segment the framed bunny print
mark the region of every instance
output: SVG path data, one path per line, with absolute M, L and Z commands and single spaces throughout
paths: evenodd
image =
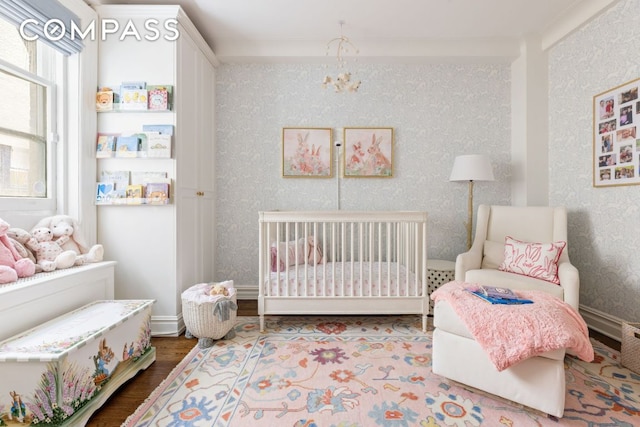
M 343 173 L 344 177 L 393 177 L 393 147 L 394 133 L 393 128 L 344 128 L 344 135 L 343 139 L 344 143 L 344 156 L 343 161 L 344 169 Z
M 302 177 L 329 178 L 333 176 L 332 128 L 283 128 L 282 135 L 282 177 Z

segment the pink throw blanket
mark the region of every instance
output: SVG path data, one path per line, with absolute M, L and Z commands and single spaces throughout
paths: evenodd
M 442 300 L 448 302 L 476 340 L 487 353 L 499 372 L 521 361 L 548 351 L 564 348 L 569 349 L 582 360 L 590 362 L 594 359 L 594 352 L 589 338 L 587 325 L 579 314 L 570 305 L 547 293 L 540 291 L 517 291 L 518 296 L 533 300 L 534 304 L 512 305 L 490 304 L 464 290 L 466 286 L 472 288 L 473 284 L 455 281 L 444 285 L 430 295 L 434 301 Z

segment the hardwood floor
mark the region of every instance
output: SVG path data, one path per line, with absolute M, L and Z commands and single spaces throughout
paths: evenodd
M 173 369 L 197 343 L 197 339 L 187 339 L 182 335 L 178 337 L 152 337 L 152 344 L 156 349 L 156 360 L 153 364 L 126 383 L 115 392 L 101 408 L 93 414 L 86 426 L 93 427 L 119 427 L 144 401 L 169 374 Z M 238 300 L 238 316 L 257 316 L 257 300 Z
M 87 425 L 91 427 L 119 427 L 131 413 L 132 414 L 168 375 L 173 369 L 197 343 L 197 339 L 187 339 L 182 335 L 178 337 L 152 337 L 152 345 L 156 347 L 156 361 L 148 368 L 126 383 L 92 416 Z M 238 316 L 257 316 L 257 300 L 238 300 Z M 612 348 L 620 350 L 619 342 L 601 334 L 590 330 L 591 336 Z

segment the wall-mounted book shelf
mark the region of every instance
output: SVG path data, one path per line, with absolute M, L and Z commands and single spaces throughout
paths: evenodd
M 96 184 L 96 194 L 95 201 L 96 205 L 121 205 L 132 206 L 167 205 L 171 203 L 171 180 L 164 171 L 139 171 L 117 170 L 102 170 L 99 175 L 99 180 Z
M 124 113 L 135 114 L 139 113 L 144 114 L 149 114 L 168 113 L 172 113 L 176 111 L 174 110 L 129 110 L 113 109 L 115 110 L 103 111 L 98 111 L 96 112 L 100 114 L 119 113 Z
M 153 159 L 168 158 L 172 158 L 172 143 L 174 131 L 174 126 L 171 124 L 143 124 L 141 130 L 122 132 L 99 132 L 96 139 L 96 158 L 121 158 L 136 159 L 149 158 Z
M 131 81 L 129 82 L 122 82 L 119 86 L 102 87 L 98 89 L 96 96 L 96 111 L 101 112 L 171 112 L 173 105 L 173 85 L 148 85 L 143 81 Z

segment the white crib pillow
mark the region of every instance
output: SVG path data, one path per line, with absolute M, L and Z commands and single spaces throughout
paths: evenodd
M 276 245 L 275 241 L 271 246 L 271 272 L 283 271 L 290 266 L 302 264 L 314 265 L 323 263 L 323 254 L 320 245 L 316 245 L 313 235 L 308 237 L 299 239 L 298 241 L 280 242 Z

